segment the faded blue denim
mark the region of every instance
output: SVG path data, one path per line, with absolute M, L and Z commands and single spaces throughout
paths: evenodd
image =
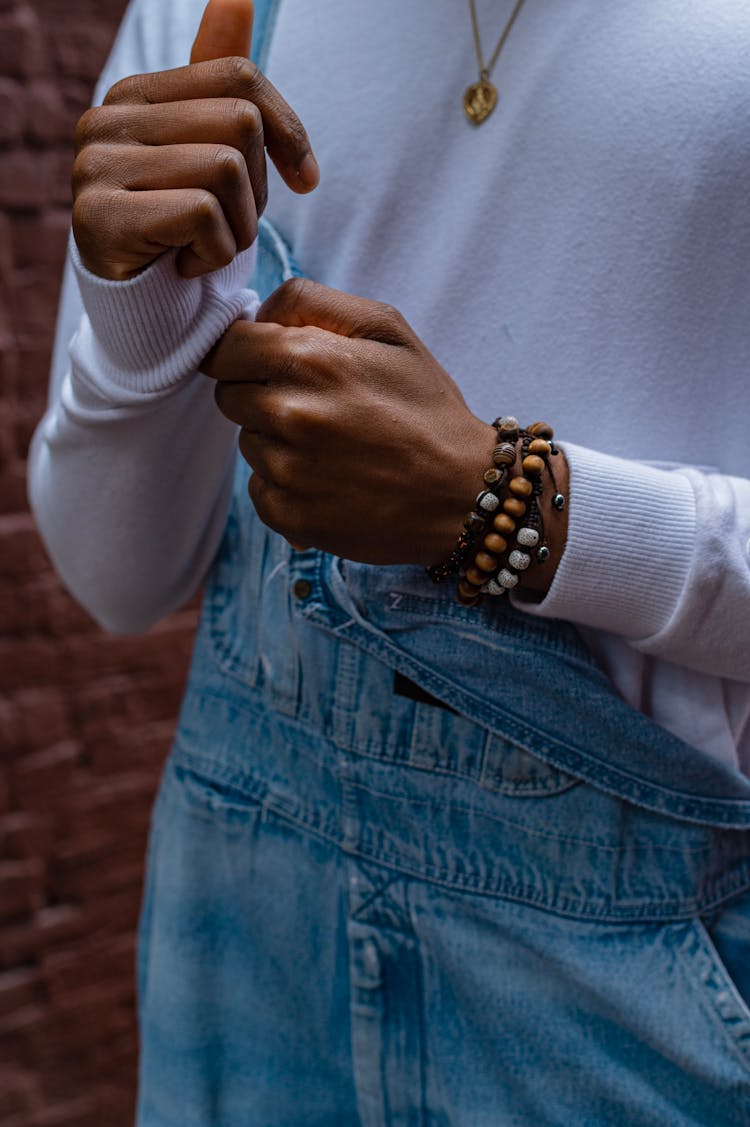
M 750 781 L 671 736 L 620 700 L 571 625 L 528 618 L 498 600 L 476 611 L 457 605 L 450 590 L 433 586 L 420 567 L 369 568 L 312 550 L 299 553 L 260 523 L 247 496 L 248 467 L 238 458 L 234 502 L 207 590 L 178 731 L 154 810 L 139 945 L 139 989 L 142 1048 L 138 1122 L 142 1127 L 381 1127 L 480 1127 L 749 1125 L 750 1117 Z M 264 295 L 296 270 L 276 232 L 263 223 L 256 287 Z M 395 670 L 450 707 L 414 700 L 393 691 Z

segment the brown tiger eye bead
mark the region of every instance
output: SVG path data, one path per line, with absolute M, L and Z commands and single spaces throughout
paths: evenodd
M 494 529 L 503 536 L 508 536 L 513 534 L 516 529 L 516 523 L 507 513 L 503 512 L 494 517 L 493 524 Z
M 485 537 L 483 543 L 483 547 L 489 551 L 500 555 L 506 551 L 508 546 L 505 538 L 497 533 L 488 533 Z
M 545 440 L 541 438 L 536 438 L 528 445 L 528 453 L 534 455 L 539 455 L 546 458 L 551 452 L 549 443 Z
M 481 587 L 487 578 L 486 574 L 477 569 L 476 567 L 471 566 L 466 570 L 465 577 L 468 582 L 476 587 Z
M 498 421 L 498 434 L 501 439 L 508 442 L 516 442 L 519 436 L 520 430 L 520 425 L 517 419 L 512 416 L 503 416 Z
M 553 428 L 545 422 L 541 421 L 537 421 L 527 428 L 528 432 L 536 437 L 539 437 L 545 439 L 552 439 L 554 436 Z
M 516 456 L 516 448 L 514 444 L 507 442 L 503 442 L 496 446 L 493 452 L 493 460 L 495 464 L 499 466 L 504 465 L 511 465 L 515 462 Z
M 532 482 L 523 477 L 518 476 L 512 479 L 509 484 L 509 489 L 511 493 L 520 498 L 528 498 L 531 494 L 533 490 Z
M 513 497 L 509 497 L 504 501 L 503 506 L 505 513 L 515 518 L 519 518 L 526 514 L 526 505 L 520 499 Z
M 468 598 L 476 598 L 479 594 L 477 587 L 473 587 L 463 579 L 459 583 L 458 588 L 458 592 Z
M 543 471 L 545 467 L 544 459 L 536 455 L 531 454 L 524 458 L 522 464 L 523 471 L 525 475 L 533 477 L 539 476 Z
M 471 596 L 465 595 L 459 588 L 457 595 L 457 601 L 462 605 L 469 607 L 474 607 L 480 604 L 482 600 L 482 596 L 478 594 Z
M 485 530 L 486 524 L 485 519 L 479 514 L 473 511 L 468 513 L 464 520 L 464 528 L 468 531 L 474 534 L 478 534 Z
M 498 561 L 497 557 L 481 550 L 476 556 L 474 560 L 474 565 L 483 572 L 492 573 L 498 568 Z

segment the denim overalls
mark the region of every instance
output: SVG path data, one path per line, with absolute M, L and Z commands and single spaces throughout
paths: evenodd
M 143 1127 L 311 1127 L 401 1125 L 426 1127 L 750 1125 L 750 781 L 665 732 L 618 697 L 572 626 L 526 617 L 498 599 L 478 611 L 459 606 L 451 589 L 435 587 L 419 566 L 370 567 L 311 550 L 297 552 L 259 521 L 247 496 L 248 466 L 238 457 L 233 504 L 207 589 L 177 735 L 154 809 L 140 934 L 139 983 L 142 1051 L 138 1122 Z M 263 220 L 254 287 L 263 296 L 298 271 L 278 234 Z M 276 4 L 256 4 L 256 52 L 267 44 Z

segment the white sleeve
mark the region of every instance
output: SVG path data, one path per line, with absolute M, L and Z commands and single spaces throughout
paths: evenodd
M 188 600 L 196 592 L 217 550 L 226 518 L 236 455 L 236 428 L 221 415 L 214 402 L 214 383 L 197 372 L 198 364 L 235 319 L 254 316 L 258 297 L 246 288 L 254 266 L 255 247 L 239 255 L 229 267 L 199 279 L 185 280 L 176 273 L 176 252 L 165 254 L 140 275 L 128 282 L 106 282 L 84 268 L 71 238 L 60 308 L 47 411 L 34 434 L 29 457 L 29 499 L 43 539 L 65 585 L 102 626 L 116 632 L 141 632 Z M 137 0 L 130 6 L 98 88 L 98 100 L 112 83 L 127 74 L 166 68 L 184 63 L 203 5 L 202 0 Z
M 706 472 L 686 466 L 664 469 L 560 442 L 570 466 L 569 528 L 566 548 L 549 592 L 540 603 L 516 593 L 512 601 L 523 610 L 543 617 L 558 618 L 617 634 L 644 653 L 717 677 L 750 683 L 750 480 L 714 472 Z

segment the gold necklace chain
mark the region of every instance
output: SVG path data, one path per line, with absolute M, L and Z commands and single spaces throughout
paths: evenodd
M 498 91 L 488 78 L 511 32 L 525 0 L 518 0 L 487 65 L 483 61 L 475 0 L 469 0 L 469 4 L 475 45 L 479 69 L 479 81 L 469 86 L 464 93 L 463 104 L 468 118 L 474 124 L 479 125 L 490 115 L 498 101 Z

